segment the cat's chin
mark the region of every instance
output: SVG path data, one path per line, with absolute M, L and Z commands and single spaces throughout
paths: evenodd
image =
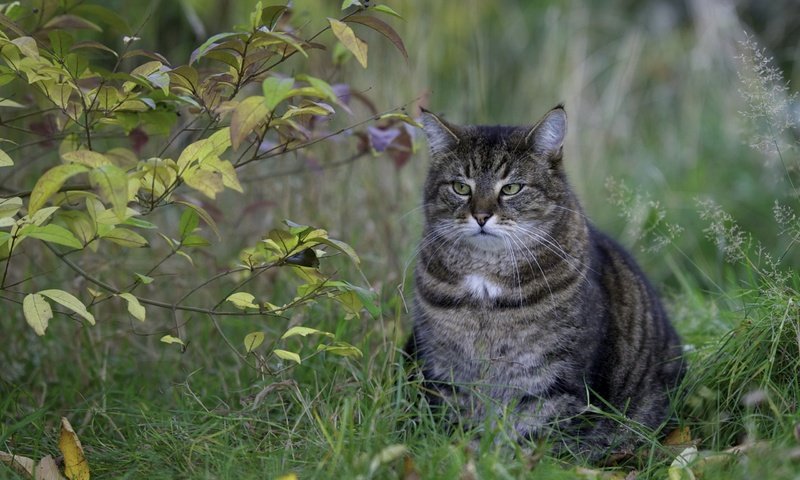
M 489 251 L 498 251 L 504 249 L 506 245 L 502 238 L 493 234 L 482 232 L 479 233 L 468 235 L 466 239 L 472 247 L 482 250 Z

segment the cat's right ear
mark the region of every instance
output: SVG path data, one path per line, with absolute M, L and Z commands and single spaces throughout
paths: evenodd
M 432 156 L 439 156 L 444 155 L 451 151 L 460 141 L 459 132 L 459 128 L 449 124 L 431 112 L 422 108 L 422 122 Z

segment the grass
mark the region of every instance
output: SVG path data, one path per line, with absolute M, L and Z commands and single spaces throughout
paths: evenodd
M 664 294 L 672 317 L 687 344 L 691 345 L 689 374 L 676 407 L 679 424 L 688 428 L 701 453 L 691 468 L 702 479 L 797 478 L 800 472 L 798 448 L 800 345 L 796 235 L 773 218 L 774 202 L 797 205 L 789 181 L 797 164 L 796 149 L 783 152 L 787 172 L 773 154 L 753 151 L 745 143 L 755 127 L 738 113 L 747 110 L 734 53 L 743 26 L 713 3 L 655 33 L 639 24 L 649 20 L 647 9 L 627 12 L 619 1 L 607 9 L 576 1 L 566 8 L 547 2 L 509 2 L 499 9 L 492 2 L 428 2 L 424 8 L 394 2 L 408 20 L 396 23 L 411 56 L 408 65 L 380 37 L 365 35 L 370 44 L 370 70 L 329 72 L 322 61 L 319 74 L 370 91 L 379 106 L 395 107 L 430 89 L 429 106 L 457 122 L 528 123 L 559 101 L 565 101 L 571 119 L 566 168 L 592 219 L 629 245 Z M 157 342 L 172 320 L 166 312 L 150 311 L 146 325 L 135 325 L 119 308 L 104 306 L 94 329 L 54 319 L 46 337 L 36 337 L 17 310 L 0 314 L 0 449 L 35 458 L 57 453 L 59 418 L 69 417 L 83 443 L 96 478 L 275 478 L 292 472 L 300 478 L 623 478 L 635 468 L 639 478 L 664 478 L 681 447 L 655 447 L 632 464 L 601 470 L 517 451 L 513 446 L 486 442 L 476 449 L 466 431 L 446 434 L 406 379 L 398 349 L 410 328 L 406 307 L 414 246 L 420 230 L 419 194 L 426 167 L 424 148 L 401 170 L 384 158 L 364 159 L 335 168 L 276 178 L 269 174 L 313 162 L 325 164 L 345 157 L 350 139 L 344 137 L 307 157 L 280 158 L 272 164 L 255 166 L 243 179 L 248 192 L 245 197 L 225 196 L 218 203 L 224 240 L 213 246 L 194 271 L 174 259 L 164 264 L 160 280 L 179 290 L 235 260 L 236 253 L 284 218 L 325 227 L 360 252 L 364 276 L 381 294 L 383 317 L 344 321 L 340 312 L 320 304 L 292 320 L 330 331 L 364 351 L 362 360 L 320 355 L 275 377 L 242 365 L 204 316 L 185 316 L 187 351 Z M 238 339 L 257 328 L 277 337 L 287 324 L 232 317 L 221 324 L 226 337 Z M 711 211 L 697 202 L 711 198 L 732 214 L 745 238 L 737 257 L 726 259 L 726 248 L 737 238 L 730 220 L 700 215 Z M 48 271 L 55 283 L 77 282 L 71 273 L 45 254 L 30 252 L 29 272 Z M 311 20 L 336 15 L 336 5 L 319 1 L 298 2 L 298 16 Z M 277 303 L 292 287 L 281 274 L 255 284 Z M 336 266 L 340 276 L 358 282 L 358 272 Z M 164 226 L 177 221 L 166 213 L 152 221 Z M 16 478 L 6 467 L 0 465 L 0 478 Z M 733 445 L 745 449 L 742 455 L 724 453 Z M 164 254 L 155 247 L 140 262 Z M 107 274 L 120 260 L 110 253 Z M 775 268 L 762 254 L 773 251 Z M 355 119 L 369 114 L 356 109 Z

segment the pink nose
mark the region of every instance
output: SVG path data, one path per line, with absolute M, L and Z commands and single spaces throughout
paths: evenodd
M 491 213 L 473 213 L 473 216 L 476 220 L 479 226 L 483 227 L 492 215 Z

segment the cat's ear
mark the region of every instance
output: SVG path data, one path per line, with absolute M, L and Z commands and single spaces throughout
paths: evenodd
M 449 124 L 431 112 L 422 108 L 422 120 L 423 128 L 427 138 L 431 153 L 434 157 L 445 154 L 451 150 L 460 142 L 459 132 L 459 127 Z
M 528 133 L 525 138 L 526 142 L 535 155 L 555 159 L 560 159 L 567 128 L 567 118 L 563 104 L 559 104 L 545 115 Z

